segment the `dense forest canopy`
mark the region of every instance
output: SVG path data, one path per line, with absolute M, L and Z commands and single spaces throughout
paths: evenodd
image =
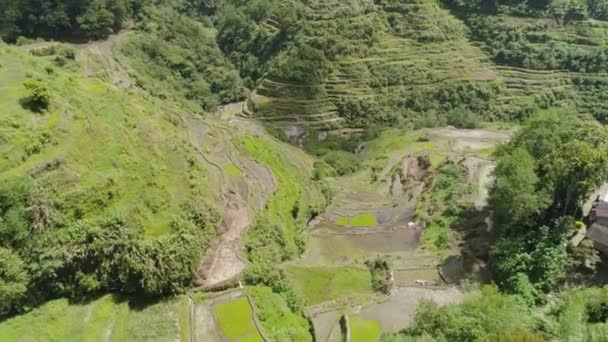
M 105 38 L 111 33 L 119 31 L 129 18 L 139 15 L 144 7 L 150 2 L 146 1 L 120 0 L 89 0 L 83 1 L 63 0 L 59 1 L 41 0 L 7 0 L 0 3 L 0 37 L 9 41 L 13 41 L 19 36 L 30 36 L 52 38 Z

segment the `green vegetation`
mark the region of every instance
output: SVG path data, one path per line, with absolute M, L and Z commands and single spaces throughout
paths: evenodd
M 88 0 L 75 2 L 64 0 L 57 1 L 43 0 L 11 0 L 3 2 L 0 6 L 0 38 L 10 41 L 15 41 L 20 35 L 53 38 L 103 38 L 121 29 L 129 18 L 139 15 L 149 1 L 111 0 Z
M 363 213 L 349 218 L 349 222 L 350 226 L 357 227 L 372 227 L 376 225 L 377 225 L 374 215 L 373 215 L 369 213 Z
M 29 275 L 25 269 L 25 265 L 21 259 L 9 249 L 4 248 L 0 248 L 0 312 L 10 312 L 11 310 L 20 308 L 27 294 L 27 288 L 29 281 Z
M 243 82 L 235 69 L 222 54 L 217 45 L 214 31 L 194 20 L 179 14 L 169 5 L 149 10 L 146 19 L 142 24 L 142 29 L 129 34 L 121 40 L 116 48 L 122 62 L 126 65 L 139 86 L 147 90 L 154 96 L 180 101 L 186 105 L 194 104 L 194 108 L 199 108 L 212 113 L 218 105 L 244 100 L 246 93 Z
M 226 303 L 215 306 L 213 310 L 223 335 L 230 341 L 240 341 L 244 339 L 248 341 L 263 341 L 257 329 L 253 320 L 253 313 L 246 296 L 239 299 Z
M 340 217 L 336 220 L 336 224 L 341 226 L 360 227 L 373 227 L 377 225 L 376 218 L 370 213 L 364 213 L 355 216 L 349 217 Z
M 494 1 L 481 2 L 475 1 L 448 1 L 447 2 L 469 27 L 474 38 L 484 43 L 485 48 L 505 79 L 506 92 L 509 97 L 505 104 L 512 108 L 513 103 L 528 104 L 524 111 L 519 112 L 528 116 L 535 108 L 547 108 L 553 106 L 566 106 L 574 103 L 579 111 L 590 114 L 604 122 L 608 116 L 604 103 L 606 90 L 607 44 L 606 34 L 608 27 L 603 21 L 586 20 L 590 18 L 606 18 L 607 8 L 605 0 L 584 2 L 568 1 L 514 2 Z
M 188 285 L 204 251 L 213 235 L 218 216 L 208 203 L 205 166 L 197 163 L 194 152 L 186 141 L 176 134 L 176 117 L 161 103 L 115 88 L 97 79 L 81 76 L 66 68 L 57 68 L 52 58 L 30 56 L 16 48 L 3 45 L 0 54 L 3 66 L 0 70 L 0 96 L 2 129 L 0 133 L 3 140 L 12 142 L 0 146 L 0 237 L 6 252 L 2 261 L 6 268 L 3 310 L 19 311 L 49 298 L 64 296 L 73 297 L 108 291 L 154 295 L 177 293 Z M 27 98 L 43 106 L 50 93 L 53 104 L 43 112 L 33 112 L 31 106 L 22 106 L 22 99 Z M 29 84 L 30 94 L 22 85 Z
M 254 306 L 244 298 L 213 308 L 227 339 L 261 341 L 263 335 L 274 341 L 311 341 L 311 327 L 303 315 L 304 307 L 333 300 L 346 307 L 391 291 L 391 263 L 404 263 L 402 278 L 428 272 L 429 266 L 409 272 L 409 264 L 434 263 L 436 258 L 422 253 L 461 252 L 464 268 L 481 269 L 497 286 L 481 287 L 457 305 L 421 304 L 411 328 L 381 337 L 385 341 L 604 340 L 608 337 L 607 289 L 584 287 L 605 282 L 595 269 L 602 260 L 588 239 L 575 246 L 567 243 L 585 219 L 581 204 L 608 179 L 608 133 L 602 124 L 608 122 L 608 8 L 606 0 L 571 1 L 435 0 L 316 0 L 173 0 L 165 1 L 105 0 L 8 0 L 0 2 L 0 267 L 0 340 L 90 340 L 104 336 L 113 341 L 191 340 L 190 308 L 186 297 L 150 302 L 150 298 L 185 293 L 221 221 L 213 202 L 226 196 L 223 181 L 248 186 L 244 199 L 252 222 L 244 238 L 244 256 L 249 260 L 243 279 Z M 382 208 L 416 202 L 415 221 L 425 224 L 419 252 L 414 250 L 419 231 L 397 231 L 405 237 L 391 259 L 371 254 L 393 248 L 384 236 L 354 236 L 327 233 L 340 230 L 330 224 L 309 232 L 308 225 L 331 201 L 329 182 L 337 182 L 336 212 L 361 214 L 336 217 L 337 226 L 387 228 L 380 208 L 349 205 L 349 196 L 378 190 Z M 466 138 L 484 140 L 476 153 L 447 136 L 441 143 L 422 128 L 452 126 L 469 129 L 496 125 L 488 121 L 523 124 L 510 142 L 494 148 L 474 131 Z M 495 181 L 487 208 L 476 210 L 475 167 L 450 157 L 463 154 L 497 158 Z M 375 341 L 380 334 L 380 322 L 351 317 L 352 340 Z M 304 253 L 309 235 L 315 239 L 310 258 L 353 265 L 372 256 L 366 265 L 303 267 L 296 259 Z M 260 179 L 238 157 L 254 159 L 273 173 L 272 186 Z M 268 137 L 262 127 L 271 127 L 283 139 L 296 139 L 312 155 Z M 421 156 L 424 172 L 404 168 L 411 158 Z M 474 230 L 490 213 L 494 226 L 480 234 Z M 253 116 L 265 124 L 260 127 L 239 116 Z M 232 103 L 231 110 L 214 115 L 218 107 Z
M 382 335 L 381 342 L 400 342 L 414 339 L 440 341 L 451 341 L 455 340 L 476 341 L 499 340 L 538 341 L 554 340 L 565 341 L 573 340 L 582 341 L 605 341 L 607 325 L 606 320 L 607 288 L 575 289 L 560 295 L 552 304 L 550 310 L 537 310 L 526 306 L 521 297 L 502 294 L 494 286 L 488 286 L 469 295 L 462 304 L 440 307 L 431 302 L 422 302 L 419 306 L 412 326 L 400 333 Z
M 34 111 L 40 111 L 44 110 L 48 108 L 50 104 L 50 94 L 47 86 L 42 83 L 42 82 L 30 79 L 26 79 L 24 82 L 24 86 L 28 94 L 26 101 L 27 105 L 31 107 Z
M 278 187 L 276 192 L 266 205 L 266 210 L 256 219 L 256 223 L 249 229 L 246 241 L 246 249 L 251 264 L 248 270 L 248 278 L 250 282 L 271 284 L 281 277 L 275 265 L 301 254 L 304 250 L 306 239 L 305 228 L 310 219 L 320 213 L 325 203 L 317 185 L 312 183 L 311 176 L 305 167 L 310 162 L 305 159 L 301 160 L 295 158 L 290 160 L 285 157 L 291 153 L 280 154 L 277 150 L 278 146 L 258 137 L 248 136 L 240 138 L 241 147 L 252 157 L 268 167 L 272 172 Z
M 296 289 L 302 293 L 308 304 L 316 304 L 342 297 L 370 294 L 372 290 L 372 280 L 369 272 L 366 268 L 348 267 L 320 268 L 309 267 L 288 266 L 286 270 L 287 277 L 292 281 Z
M 227 164 L 226 163 L 223 167 L 224 171 L 229 175 L 238 177 L 243 175 L 243 173 L 235 164 L 231 163 Z
M 533 333 L 532 330 L 538 322 L 531 309 L 527 307 L 517 298 L 500 293 L 496 287 L 489 286 L 484 288 L 478 293 L 470 294 L 462 304 L 440 307 L 432 301 L 422 301 L 419 306 L 412 326 L 404 331 L 393 336 L 383 336 L 382 341 L 408 341 L 413 337 L 426 338 L 430 340 L 443 341 L 461 340 L 466 341 L 484 341 L 509 337 L 521 340 L 542 340 L 543 335 Z
M 67 300 L 63 299 L 48 302 L 24 315 L 8 319 L 0 325 L 0 339 L 8 341 L 57 341 L 76 340 L 80 341 L 97 340 L 101 336 L 106 336 L 113 341 L 126 341 L 173 340 L 186 341 L 190 340 L 188 325 L 188 306 L 186 297 L 178 297 L 170 300 L 145 303 L 134 301 L 130 302 L 111 295 L 108 295 L 90 302 L 70 304 Z
M 268 287 L 257 286 L 255 287 L 248 287 L 247 290 L 256 306 L 257 316 L 268 338 L 272 341 L 313 341 L 309 331 L 310 327 L 308 321 L 297 313 L 292 312 L 279 294 L 275 293 Z
M 391 279 L 392 277 L 391 271 L 389 263 L 386 259 L 378 257 L 377 259 L 373 260 L 367 260 L 366 263 L 370 271 L 371 277 L 372 289 L 375 291 L 386 294 L 390 294 L 391 289 L 393 284 Z
M 421 248 L 432 251 L 443 252 L 451 247 L 452 238 L 451 236 L 452 232 L 451 228 L 472 205 L 472 188 L 467 180 L 466 168 L 462 165 L 454 163 L 450 161 L 447 161 L 437 169 L 438 174 L 434 183 L 431 189 L 423 194 L 419 204 L 416 208 L 416 218 L 422 220 L 427 223 L 420 244 Z
M 529 301 L 539 300 L 537 291 L 552 291 L 567 278 L 574 279 L 583 269 L 576 269 L 584 260 L 575 261 L 577 255 L 584 258 L 587 253 L 568 252 L 564 246 L 572 231 L 576 229 L 575 220 L 580 217 L 580 208 L 590 194 L 608 179 L 608 151 L 605 144 L 607 133 L 604 127 L 591 122 L 584 121 L 560 111 L 552 111 L 542 113 L 528 121 L 512 141 L 497 152 L 496 183 L 491 195 L 491 202 L 500 234 L 500 238 L 493 248 L 492 259 L 497 277 L 502 287 L 510 292 L 522 294 Z
M 358 316 L 349 316 L 349 326 L 351 333 L 351 341 L 356 342 L 377 342 L 381 334 L 381 327 L 378 321 L 371 320 L 367 320 L 362 318 Z

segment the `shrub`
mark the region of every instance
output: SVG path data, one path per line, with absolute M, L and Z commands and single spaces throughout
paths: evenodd
M 361 163 L 355 154 L 347 152 L 341 151 L 331 151 L 324 156 L 323 160 L 335 170 L 337 174 L 341 176 L 353 173 L 360 169 Z
M 27 103 L 33 110 L 38 111 L 44 110 L 48 108 L 50 104 L 51 97 L 47 85 L 40 81 L 35 80 L 31 79 L 27 79 L 23 82 L 27 92 L 28 92 Z
M 20 309 L 20 303 L 24 300 L 29 282 L 29 276 L 25 270 L 25 266 L 22 260 L 14 253 L 9 249 L 0 247 L 0 314 L 6 313 L 14 309 Z
M 367 260 L 366 263 L 370 271 L 372 278 L 372 289 L 375 291 L 380 292 L 385 294 L 389 294 L 392 286 L 390 266 L 387 260 L 383 258 L 378 258 L 374 260 Z

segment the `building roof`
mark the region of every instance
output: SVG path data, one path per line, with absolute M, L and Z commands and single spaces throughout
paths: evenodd
M 603 245 L 608 246 L 608 227 L 601 225 L 597 223 L 595 223 L 591 225 L 591 226 L 587 231 L 586 236 L 590 239 L 594 241 Z
M 592 210 L 595 214 L 595 218 L 608 218 L 608 202 L 598 202 L 593 206 Z

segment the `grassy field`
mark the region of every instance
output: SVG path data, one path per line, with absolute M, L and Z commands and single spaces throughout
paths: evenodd
M 154 303 L 147 304 L 125 301 L 111 295 L 107 295 L 96 300 L 82 304 L 71 304 L 65 299 L 51 301 L 26 314 L 9 319 L 0 324 L 0 341 L 97 341 L 101 340 L 112 341 L 190 341 L 188 322 L 188 302 L 185 296 Z
M 223 335 L 230 341 L 263 341 L 253 321 L 253 313 L 246 297 L 242 297 L 231 302 L 218 305 L 213 310 Z
M 333 268 L 311 267 L 301 267 L 291 266 L 286 268 L 287 275 L 293 281 L 297 288 L 304 296 L 309 304 L 316 304 L 335 299 L 351 296 L 364 295 L 368 295 L 372 293 L 371 284 L 371 276 L 368 270 L 364 268 L 352 267 L 337 267 Z
M 13 47 L 0 46 L 0 105 L 3 109 L 0 113 L 0 138 L 11 143 L 0 146 L 0 181 L 5 182 L 30 174 L 34 176 L 36 182 L 55 194 L 56 200 L 62 204 L 68 219 L 90 219 L 120 215 L 128 215 L 132 224 L 142 226 L 150 238 L 168 233 L 172 219 L 181 211 L 180 205 L 191 195 L 192 191 L 206 182 L 206 171 L 204 165 L 198 165 L 195 171 L 187 161 L 193 158 L 193 152 L 179 135 L 178 119 L 167 104 L 110 85 L 99 79 L 81 76 L 70 69 L 58 68 L 48 59 L 33 57 Z M 26 94 L 23 84 L 26 69 L 30 78 L 38 79 L 48 87 L 51 95 L 51 106 L 47 112 L 33 113 L 19 104 Z
M 372 320 L 367 320 L 362 318 L 358 316 L 349 316 L 349 325 L 351 332 L 351 342 L 375 342 L 379 340 L 381 333 L 381 327 L 379 322 Z

